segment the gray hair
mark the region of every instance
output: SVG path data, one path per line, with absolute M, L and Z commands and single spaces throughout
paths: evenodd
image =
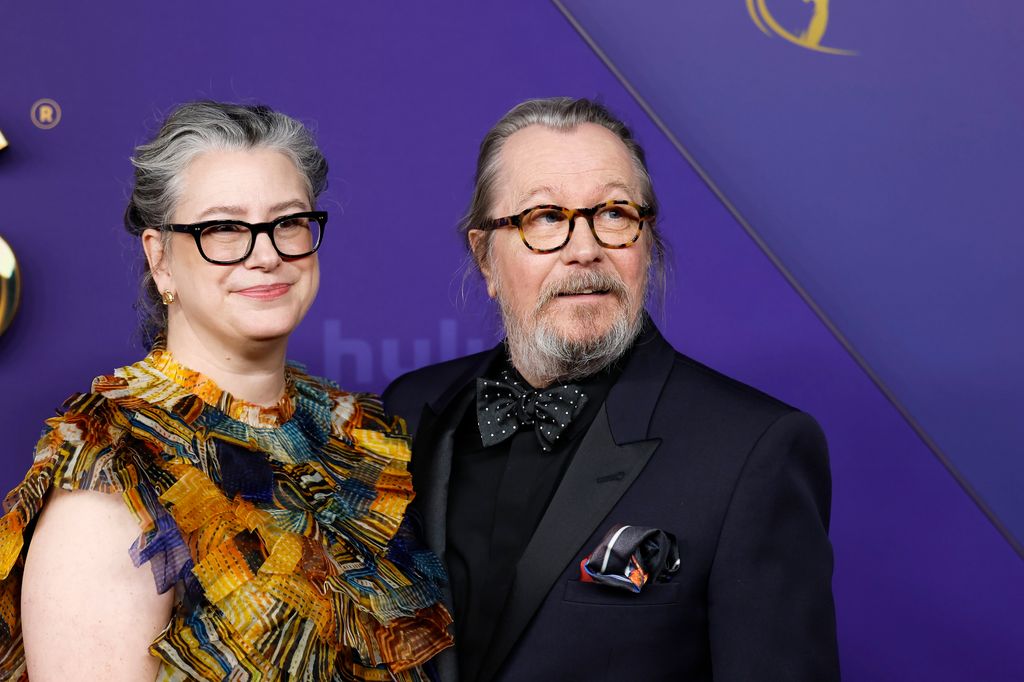
M 170 223 L 181 192 L 182 177 L 186 167 L 201 153 L 213 150 L 244 150 L 262 148 L 280 151 L 290 158 L 304 179 L 311 207 L 315 205 L 317 197 L 326 189 L 328 166 L 309 129 L 297 120 L 263 105 L 244 105 L 205 101 L 181 105 L 172 111 L 151 141 L 136 148 L 131 160 L 135 170 L 133 187 L 124 217 L 124 226 L 131 235 L 140 236 L 144 230 Z M 140 334 L 147 347 L 166 332 L 167 314 L 147 264 L 143 275 L 137 308 L 140 315 Z M 165 245 L 170 234 L 165 232 Z
M 470 249 L 467 233 L 493 218 L 492 209 L 495 200 L 494 193 L 499 170 L 501 151 L 507 139 L 516 132 L 533 125 L 541 125 L 558 131 L 571 131 L 586 123 L 599 125 L 614 133 L 625 146 L 633 162 L 640 183 L 641 201 L 651 208 L 654 218 L 644 222 L 650 236 L 650 276 L 648 293 L 660 301 L 664 296 L 668 255 L 668 247 L 657 228 L 658 203 L 647 167 L 645 153 L 626 124 L 610 112 L 604 105 L 584 98 L 555 97 L 523 101 L 505 114 L 488 132 L 481 143 L 477 162 L 474 191 L 469 208 L 458 229 Z M 492 235 L 488 232 L 478 244 L 478 250 L 471 254 L 476 265 L 487 260 Z

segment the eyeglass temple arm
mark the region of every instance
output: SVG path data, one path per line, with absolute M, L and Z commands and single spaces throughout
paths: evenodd
M 485 223 L 479 229 L 487 231 L 498 229 L 502 227 L 511 226 L 518 227 L 520 222 L 520 216 L 512 216 L 501 218 L 493 219 Z

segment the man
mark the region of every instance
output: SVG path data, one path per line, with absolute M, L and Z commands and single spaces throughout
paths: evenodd
M 455 653 L 438 661 L 444 679 L 466 682 L 497 680 L 833 680 L 839 679 L 831 589 L 832 553 L 827 536 L 831 481 L 824 439 L 812 418 L 679 354 L 663 339 L 643 309 L 649 281 L 661 280 L 664 248 L 656 226 L 657 206 L 641 150 L 623 123 L 592 101 L 558 98 L 523 102 L 500 120 L 480 145 L 476 190 L 463 230 L 490 297 L 499 304 L 507 339 L 493 350 L 415 371 L 396 380 L 384 394 L 388 411 L 406 417 L 414 437 L 413 473 L 424 536 L 449 569 L 456 641 Z

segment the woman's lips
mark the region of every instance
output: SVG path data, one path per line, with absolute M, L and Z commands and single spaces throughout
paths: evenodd
M 238 290 L 236 293 L 250 298 L 261 300 L 270 300 L 278 298 L 289 292 L 291 284 L 274 284 L 272 285 L 265 285 L 250 287 L 242 290 Z

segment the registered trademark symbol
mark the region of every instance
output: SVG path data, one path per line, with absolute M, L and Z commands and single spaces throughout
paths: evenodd
M 60 106 L 56 101 L 48 98 L 38 99 L 32 106 L 31 111 L 31 118 L 34 125 L 41 129 L 51 129 L 59 124 L 62 115 Z

